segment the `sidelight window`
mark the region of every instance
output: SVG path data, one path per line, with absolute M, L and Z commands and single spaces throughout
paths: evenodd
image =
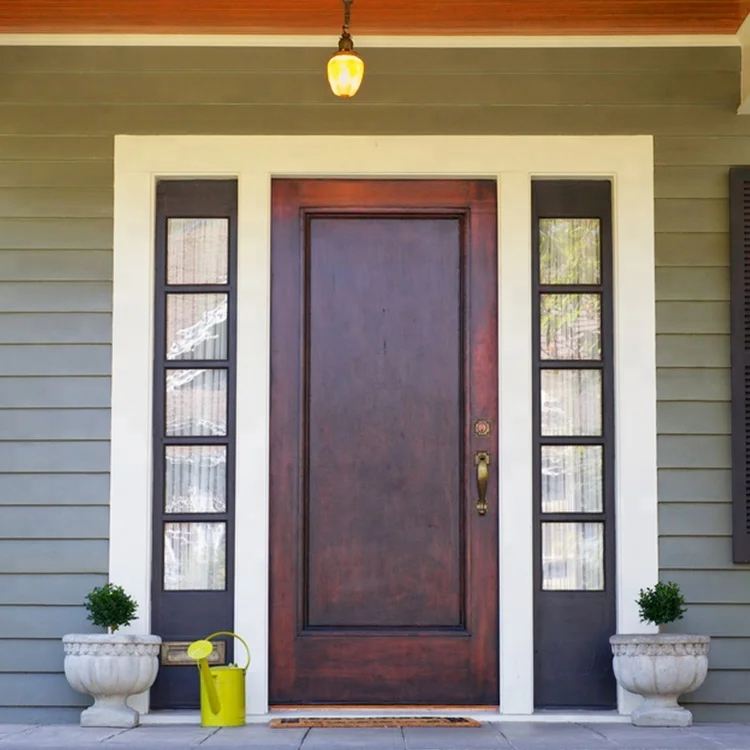
M 540 707 L 572 705 L 613 706 L 616 700 L 607 639 L 615 625 L 614 562 L 613 370 L 611 186 L 608 181 L 537 180 L 533 182 L 533 338 L 535 582 L 535 702 Z M 590 687 L 575 697 L 559 687 L 558 673 L 561 669 Z M 565 643 L 564 657 L 558 644 Z
M 538 217 L 538 249 L 536 256 L 536 329 L 538 336 L 536 364 L 538 413 L 538 498 L 541 538 L 541 587 L 546 590 L 604 590 L 604 574 L 605 474 L 604 470 L 605 414 L 603 395 L 609 355 L 609 341 L 603 331 L 603 310 L 606 318 L 611 304 L 606 288 L 601 225 L 599 217 Z M 560 188 L 563 183 L 549 183 L 551 189 Z
M 234 305 L 233 292 L 230 282 L 229 218 L 166 217 L 166 258 L 157 260 L 157 275 L 165 273 L 157 291 L 157 361 L 161 366 L 161 379 L 157 386 L 163 393 L 163 408 L 157 408 L 157 421 L 163 444 L 160 460 L 164 467 L 158 505 L 161 510 L 163 538 L 163 590 L 225 590 L 227 578 L 227 459 L 230 452 L 229 417 L 230 364 L 229 317 Z M 162 191 L 180 183 L 161 183 Z
M 236 240 L 237 182 L 218 180 L 164 180 L 157 184 L 154 328 L 154 457 L 152 627 L 167 642 L 186 643 L 214 631 L 233 630 L 233 574 L 235 429 L 234 422 L 236 342 Z M 159 706 L 171 680 L 170 670 L 185 668 L 164 663 L 151 698 Z M 185 694 L 186 705 L 196 698 Z

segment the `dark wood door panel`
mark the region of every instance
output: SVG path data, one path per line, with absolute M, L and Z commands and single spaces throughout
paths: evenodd
M 484 181 L 412 181 L 278 180 L 273 184 L 271 436 L 271 703 L 497 703 L 497 465 L 491 465 L 488 515 L 476 514 L 473 453 L 484 449 L 496 456 L 496 435 L 475 437 L 470 430 L 472 418 L 497 419 L 496 232 L 495 184 Z
M 422 637 L 418 634 L 408 639 L 393 637 L 351 637 L 346 640 L 332 633 L 329 637 L 311 639 L 310 645 L 300 649 L 293 688 L 302 703 L 342 703 L 408 705 L 428 704 L 437 705 L 497 705 L 498 697 L 497 683 L 490 670 L 477 670 L 466 657 L 469 636 L 441 639 L 440 648 L 436 648 L 435 639 Z M 456 692 L 456 685 L 471 685 L 471 691 Z M 272 703 L 291 702 L 281 700 L 272 695 Z
M 309 259 L 308 390 L 308 472 L 306 621 L 309 626 L 460 626 L 463 595 L 457 512 L 461 505 L 461 467 L 462 377 L 460 342 L 461 221 L 457 219 L 403 218 L 320 218 L 309 221 Z M 416 267 L 423 272 L 415 279 L 412 270 Z

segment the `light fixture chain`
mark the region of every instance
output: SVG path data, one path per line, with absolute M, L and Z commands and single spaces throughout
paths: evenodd
M 354 0 L 343 0 L 345 6 L 344 19 L 344 23 L 343 28 L 344 32 L 348 32 L 350 24 L 350 15 L 351 5 Z

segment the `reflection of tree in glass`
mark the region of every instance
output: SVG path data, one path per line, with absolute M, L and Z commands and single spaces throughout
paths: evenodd
M 604 582 L 603 571 L 603 523 L 543 523 L 542 559 L 543 569 L 543 590 L 602 590 Z
M 166 523 L 164 533 L 164 589 L 169 590 L 224 590 L 226 583 L 226 554 L 225 550 L 226 528 L 225 523 Z
M 228 253 L 229 221 L 224 218 L 169 218 L 167 229 L 167 283 L 172 284 L 227 284 L 228 272 Z
M 218 368 L 205 369 L 179 369 L 167 371 L 166 382 L 166 435 L 177 436 L 226 435 L 227 395 L 227 370 Z
M 226 359 L 227 333 L 226 322 L 228 313 L 227 294 L 199 294 L 183 295 L 169 294 L 168 299 L 167 328 L 167 359 L 173 360 Z
M 599 294 L 542 294 L 540 301 L 540 317 L 541 355 L 543 359 L 566 360 L 598 360 L 601 356 L 601 303 Z
M 602 469 L 603 459 L 603 450 L 601 446 L 567 445 L 569 446 L 543 446 L 541 457 L 542 489 L 542 512 L 601 512 L 603 507 Z
M 224 512 L 226 508 L 226 446 L 170 446 L 166 447 L 165 494 L 165 509 L 167 513 L 209 513 Z
M 540 283 L 545 284 L 600 284 L 600 219 L 556 219 L 540 219 L 539 225 L 540 239 Z
M 562 436 L 601 435 L 601 371 L 593 369 L 545 369 L 541 371 L 540 386 L 540 400 L 542 423 L 542 434 L 546 436 L 557 435 Z

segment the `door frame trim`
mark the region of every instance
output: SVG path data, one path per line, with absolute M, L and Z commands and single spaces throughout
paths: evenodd
M 650 632 L 639 620 L 635 599 L 640 588 L 658 579 L 653 139 L 649 136 L 128 136 L 115 136 L 114 260 L 110 517 L 110 579 L 128 589 L 140 604 L 140 617 L 126 632 L 147 632 L 150 627 L 152 392 L 155 185 L 157 178 L 237 178 L 239 182 L 238 249 L 238 340 L 237 449 L 236 498 L 236 528 L 244 534 L 243 544 L 236 545 L 235 629 L 247 639 L 254 658 L 247 679 L 249 714 L 268 712 L 268 522 L 270 242 L 271 177 L 398 177 L 489 178 L 498 180 L 500 456 L 500 694 L 503 714 L 533 714 L 533 620 L 531 370 L 531 181 L 532 177 L 609 178 L 613 181 L 616 412 L 617 614 L 618 632 Z M 630 713 L 632 697 L 618 690 L 619 712 Z M 139 708 L 147 709 L 147 696 L 142 696 Z

